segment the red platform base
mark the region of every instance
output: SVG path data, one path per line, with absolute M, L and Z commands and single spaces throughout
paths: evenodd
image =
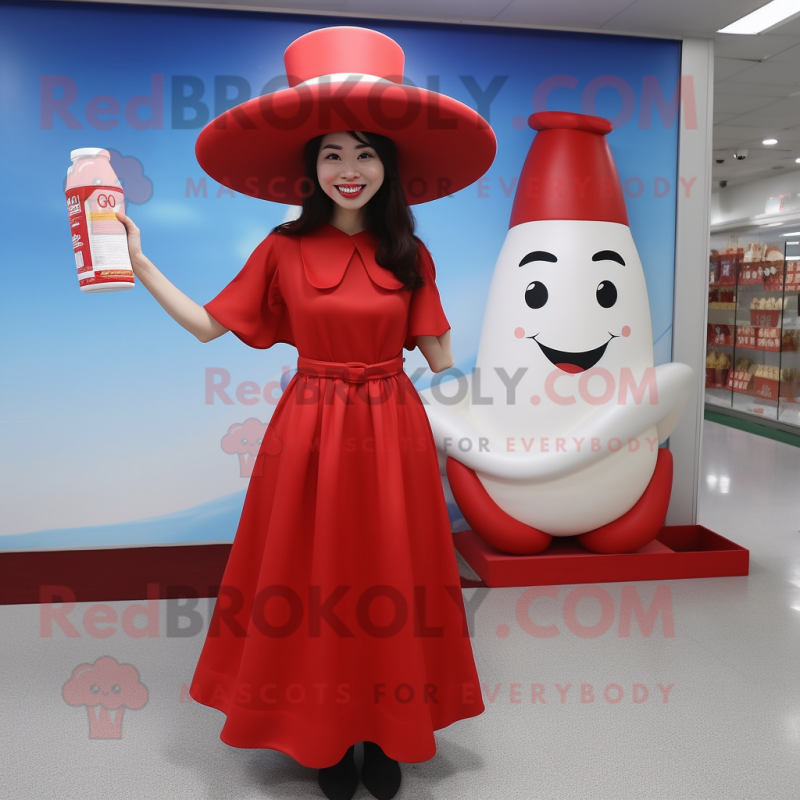
M 598 554 L 589 552 L 573 537 L 554 538 L 549 547 L 540 554 L 528 556 L 506 554 L 492 547 L 471 530 L 453 533 L 455 547 L 488 587 L 503 587 L 679 579 L 711 577 L 740 576 L 749 575 L 749 550 L 699 525 L 686 526 L 665 526 L 654 540 L 637 552 L 624 554 Z

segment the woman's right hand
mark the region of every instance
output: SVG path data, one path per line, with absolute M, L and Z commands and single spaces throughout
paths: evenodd
M 142 252 L 140 230 L 129 217 L 128 217 L 118 208 L 115 213 L 118 220 L 125 226 L 127 235 L 127 242 L 131 264 L 136 275 L 137 268 L 139 268 L 144 265 L 147 259 Z

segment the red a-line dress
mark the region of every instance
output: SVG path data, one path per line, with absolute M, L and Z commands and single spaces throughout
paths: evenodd
M 276 406 L 259 451 L 220 592 L 189 693 L 196 701 L 223 711 L 227 718 L 219 738 L 233 747 L 278 749 L 310 768 L 336 764 L 352 743 L 373 741 L 398 762 L 422 762 L 436 754 L 434 731 L 484 711 L 465 615 L 459 577 L 434 441 L 424 407 L 409 377 L 403 372 L 355 383 L 345 378 L 296 372 Z M 300 238 L 272 233 L 258 246 L 239 274 L 205 309 L 252 348 L 267 348 L 280 341 L 296 346 L 301 357 L 324 361 L 374 364 L 399 357 L 403 348 L 414 349 L 417 335 L 441 335 L 450 327 L 441 305 L 431 256 L 421 244 L 419 263 L 425 286 L 412 292 L 374 260 L 376 241 L 368 230 L 352 236 L 328 225 Z

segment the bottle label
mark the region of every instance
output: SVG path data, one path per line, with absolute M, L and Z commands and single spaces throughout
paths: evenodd
M 68 214 L 76 265 L 80 286 L 117 282 L 134 283 L 134 276 L 129 257 L 125 226 L 116 219 L 115 212 L 118 208 L 124 212 L 124 193 L 116 186 L 82 186 L 66 190 Z

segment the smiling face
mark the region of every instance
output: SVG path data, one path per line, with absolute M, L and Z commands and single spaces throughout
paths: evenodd
M 647 293 L 641 264 L 628 227 L 614 222 L 527 222 L 511 229 L 497 267 L 498 292 L 505 298 L 509 332 L 517 340 L 534 348 L 529 361 L 572 374 L 601 366 L 613 371 L 622 366 L 646 366 L 652 360 L 652 340 Z
M 480 371 L 480 395 L 492 398 L 492 403 L 470 402 L 470 414 L 495 435 L 545 435 L 569 429 L 600 406 L 583 399 L 579 381 L 590 382 L 589 394 L 601 395 L 606 384 L 620 386 L 624 368 L 638 376 L 654 362 L 649 304 L 643 270 L 629 228 L 623 224 L 591 221 L 534 221 L 510 228 L 496 264 L 487 299 L 476 364 Z M 508 383 L 515 375 L 514 401 L 509 401 Z M 574 401 L 562 402 L 560 397 L 575 397 Z
M 590 369 L 596 365 L 605 354 L 607 347 L 614 338 L 630 336 L 630 326 L 624 325 L 617 334 L 607 330 L 608 337 L 604 343 L 588 350 L 570 351 L 561 350 L 546 345 L 540 340 L 541 332 L 535 334 L 527 335 L 524 328 L 519 327 L 514 331 L 517 338 L 527 337 L 536 342 L 547 359 L 562 371 L 574 374 Z M 547 284 L 542 280 L 533 280 L 525 288 L 525 303 L 532 309 L 538 311 L 544 308 L 551 299 Z M 617 285 L 614 281 L 606 279 L 599 282 L 595 289 L 595 298 L 597 305 L 602 309 L 609 310 L 616 306 L 619 299 Z M 540 270 L 525 269 L 528 265 L 547 264 L 558 264 L 558 256 L 548 251 L 534 250 L 523 256 L 518 266 L 526 273 L 534 272 L 539 278 L 544 278 Z M 601 275 L 609 272 L 608 261 L 626 268 L 627 264 L 620 252 L 606 249 L 592 253 L 591 260 L 592 264 L 603 264 Z M 603 327 L 603 315 L 610 328 L 615 322 L 612 316 L 599 313 L 598 322 Z M 597 277 L 595 269 L 591 268 L 585 271 L 590 283 Z M 575 277 L 579 282 L 584 283 L 579 275 Z M 591 304 L 591 311 L 595 311 L 594 304 Z M 548 277 L 552 287 L 553 281 Z M 553 269 L 557 273 L 558 267 Z M 557 284 L 562 283 L 556 279 Z
M 333 200 L 337 207 L 346 212 L 359 212 L 379 190 L 384 180 L 384 167 L 374 148 L 359 141 L 346 132 L 336 132 L 323 137 L 317 159 L 317 176 L 323 191 Z

